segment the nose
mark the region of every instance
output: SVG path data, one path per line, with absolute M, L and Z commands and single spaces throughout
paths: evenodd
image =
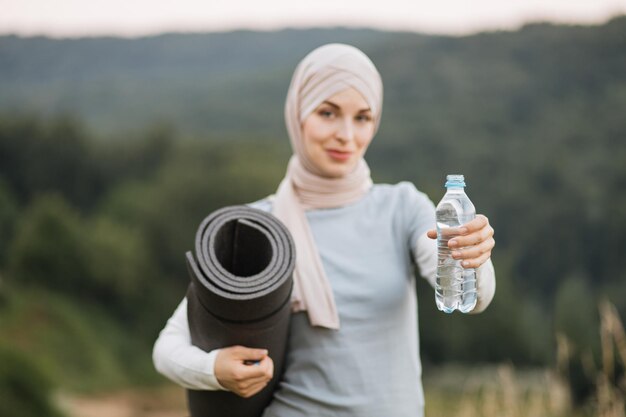
M 355 131 L 353 121 L 350 119 L 346 118 L 341 120 L 340 125 L 338 128 L 336 136 L 338 140 L 344 143 L 354 140 L 355 135 Z

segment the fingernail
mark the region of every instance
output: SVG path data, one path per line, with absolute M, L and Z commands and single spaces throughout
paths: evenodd
M 452 257 L 454 257 L 455 258 L 460 256 L 460 252 L 457 251 L 453 251 L 452 253 Z
M 449 246 L 457 246 L 457 242 L 456 240 L 453 240 L 449 241 Z
M 469 261 L 463 261 L 462 264 L 464 266 L 469 266 L 470 262 L 469 264 Z
M 466 228 L 461 228 L 459 231 L 460 234 L 466 234 L 468 231 L 468 229 Z

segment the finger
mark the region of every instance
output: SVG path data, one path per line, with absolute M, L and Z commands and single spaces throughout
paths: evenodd
M 480 256 L 476 258 L 469 260 L 463 260 L 461 264 L 463 268 L 478 268 L 490 258 L 490 253 L 485 253 Z
M 426 232 L 427 237 L 429 237 L 431 239 L 436 239 L 437 237 L 437 233 L 436 229 L 431 229 Z
M 267 358 L 269 361 L 269 366 L 268 373 L 269 379 L 273 378 L 274 370 L 274 364 L 272 359 L 268 356 Z
M 481 214 L 477 214 L 474 219 L 467 223 L 462 226 L 459 231 L 463 235 L 474 232 L 483 228 L 490 224 L 487 217 Z
M 266 367 L 263 367 L 259 365 L 246 365 L 242 363 L 237 367 L 236 373 L 238 381 L 245 381 L 251 379 L 261 378 L 265 378 L 267 371 Z
M 254 368 L 261 368 L 264 372 L 259 376 L 251 377 L 247 377 L 244 379 L 240 379 L 236 384 L 236 391 L 241 394 L 245 394 L 246 392 L 253 391 L 257 392 L 271 380 L 273 372 L 273 365 L 271 360 L 266 360 L 263 364 Z M 255 389 L 256 386 L 259 389 Z
M 260 361 L 268 355 L 268 351 L 266 349 L 262 349 L 250 348 L 242 346 L 233 346 L 232 349 L 232 354 L 234 359 L 245 361 L 251 361 L 253 362 Z
M 265 359 L 259 363 L 259 367 L 264 373 L 262 377 L 266 380 L 268 381 L 272 379 L 274 371 L 274 364 L 272 360 L 268 355 Z
M 492 249 L 495 245 L 495 240 L 492 238 L 490 238 L 477 245 L 466 247 L 463 249 L 459 249 L 452 251 L 451 256 L 455 259 L 468 259 L 477 258 L 483 254 L 488 253 L 490 254 Z
M 267 380 L 268 380 L 272 379 L 274 370 L 274 366 L 273 361 L 269 356 L 266 356 L 259 364 L 259 368 L 264 372 L 263 377 Z
M 274 365 L 273 360 L 269 356 L 265 356 L 262 360 L 256 363 L 255 366 L 252 366 L 254 373 L 249 376 L 255 378 L 258 376 L 262 378 L 266 378 L 267 380 L 271 379 L 273 375 Z
M 259 378 L 254 378 L 243 380 L 245 381 L 238 382 L 236 386 L 238 391 L 243 392 L 251 389 L 256 386 L 266 384 L 270 381 L 267 378 L 263 377 L 257 377 Z
M 256 383 L 245 389 L 238 392 L 239 395 L 245 398 L 248 398 L 259 393 L 262 389 L 266 387 L 268 382 L 266 381 L 262 381 Z
M 458 236 L 448 242 L 449 247 L 454 248 L 462 248 L 471 246 L 479 244 L 487 240 L 492 237 L 494 232 L 492 227 L 487 225 L 487 226 L 473 233 L 466 235 L 462 236 Z

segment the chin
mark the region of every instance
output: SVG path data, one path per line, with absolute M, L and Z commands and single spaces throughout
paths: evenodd
M 330 166 L 324 167 L 321 171 L 322 175 L 329 178 L 340 178 L 345 176 L 352 172 L 356 168 L 356 164 L 333 164 Z

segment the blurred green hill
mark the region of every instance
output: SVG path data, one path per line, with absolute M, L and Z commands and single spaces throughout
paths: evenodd
M 597 27 L 530 24 L 517 31 L 485 33 L 458 38 L 365 30 L 330 29 L 166 35 L 135 39 L 107 38 L 63 39 L 0 37 L 0 384 L 39 395 L 53 385 L 81 390 L 160 381 L 150 364 L 150 345 L 184 293 L 188 282 L 182 254 L 192 246 L 195 229 L 206 214 L 225 205 L 247 203 L 275 191 L 290 153 L 283 122 L 284 98 L 294 66 L 310 49 L 330 41 L 352 43 L 365 51 L 379 68 L 386 88 L 382 127 L 366 155 L 376 182 L 412 181 L 436 202 L 441 198 L 446 173 L 465 173 L 470 197 L 495 227 L 497 244 L 493 257 L 499 285 L 493 305 L 479 317 L 442 314 L 435 310 L 433 290 L 419 280 L 422 355 L 425 363 L 510 361 L 521 366 L 553 364 L 556 333 L 566 335 L 577 353 L 599 356 L 597 301 L 608 298 L 626 316 L 626 167 L 626 17 L 619 17 Z M 31 386 L 11 365 L 17 357 L 33 375 Z M 586 381 L 579 362 L 571 372 L 579 376 L 577 392 L 584 392 Z
M 0 109 L 37 111 L 44 116 L 66 112 L 78 115 L 98 132 L 109 133 L 135 129 L 157 121 L 173 123 L 184 133 L 195 134 L 243 132 L 264 136 L 282 134 L 280 111 L 291 73 L 300 58 L 315 46 L 334 41 L 341 41 L 363 46 L 392 42 L 396 35 L 368 30 L 338 30 L 286 31 L 275 32 L 251 32 L 247 31 L 199 34 L 172 34 L 136 39 L 109 38 L 65 39 L 0 37 Z
M 458 38 L 365 30 L 327 29 L 256 32 L 246 31 L 198 34 L 169 34 L 139 39 L 107 38 L 67 39 L 0 37 L 0 110 L 35 111 L 45 116 L 64 112 L 76 114 L 98 133 L 116 133 L 135 129 L 159 121 L 173 124 L 184 134 L 250 135 L 283 139 L 284 135 L 281 113 L 283 101 L 294 66 L 312 48 L 328 42 L 346 42 L 363 49 L 379 67 L 385 83 L 387 107 L 381 135 L 390 140 L 405 142 L 418 133 L 440 131 L 441 116 L 475 129 L 480 124 L 494 130 L 507 126 L 526 125 L 544 111 L 543 106 L 557 105 L 568 96 L 574 95 L 580 100 L 601 101 L 605 90 L 623 82 L 624 48 L 626 17 L 620 17 L 602 26 L 571 27 L 542 24 L 529 25 L 516 32 L 496 32 Z M 481 103 L 482 118 L 475 117 L 477 101 Z

